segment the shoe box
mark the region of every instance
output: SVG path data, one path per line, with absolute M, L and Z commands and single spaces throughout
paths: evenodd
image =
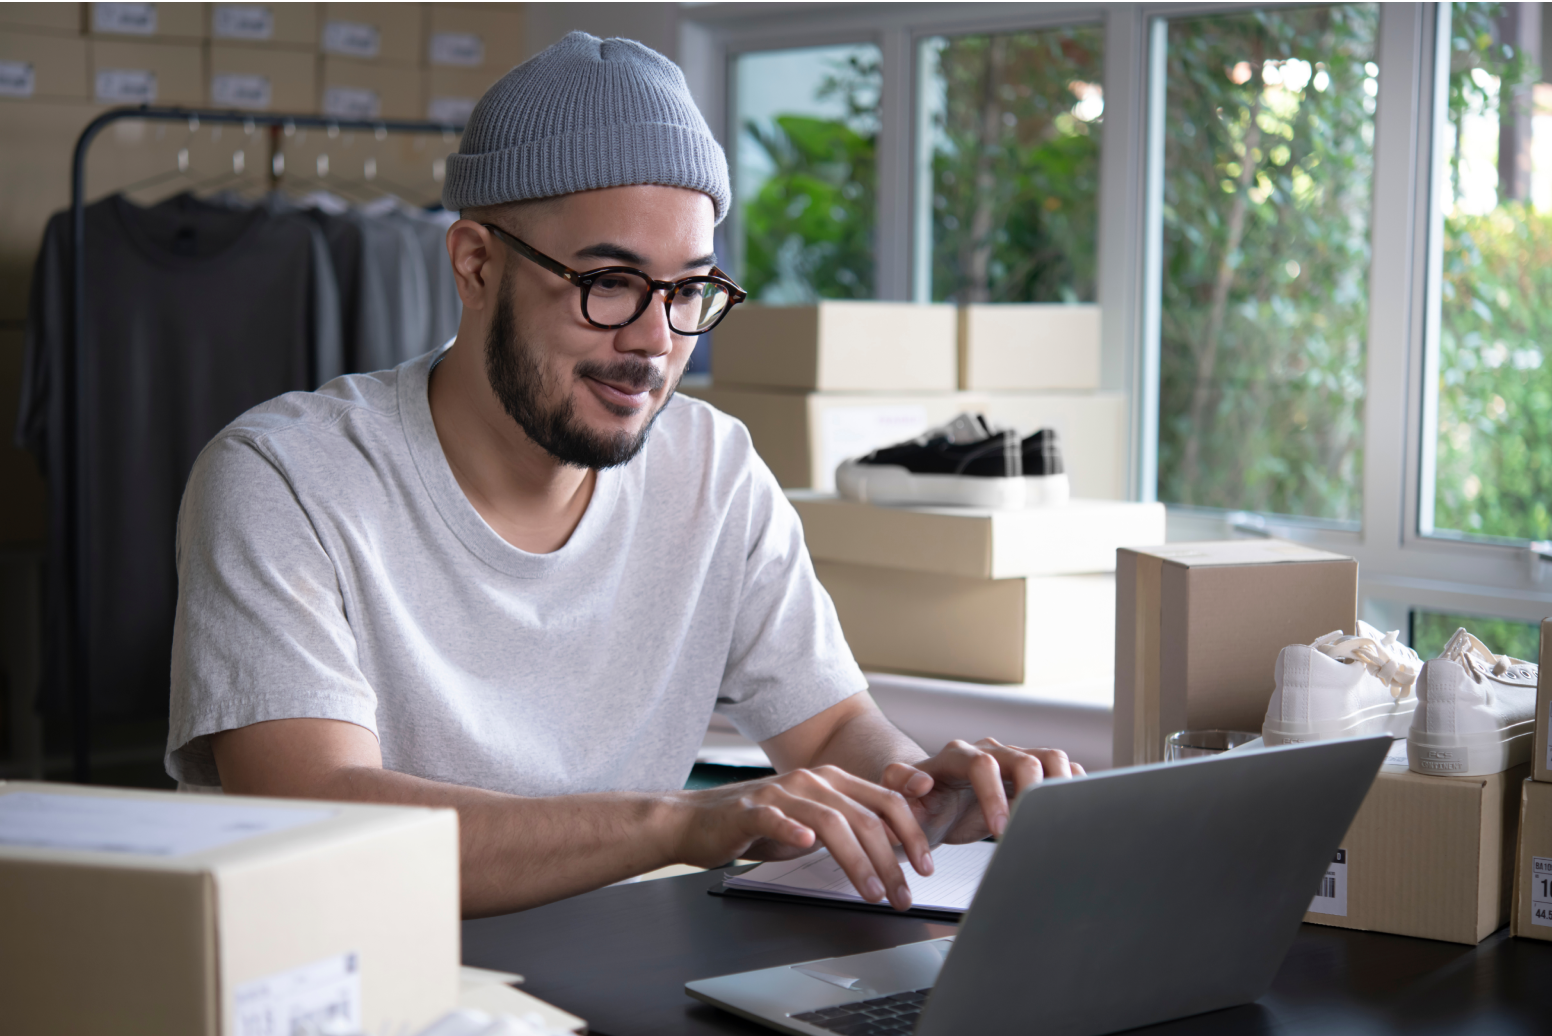
M 1013 425 L 1025 433 L 1046 425 L 1058 430 L 1074 497 L 1117 500 L 1126 497 L 1126 401 L 1120 393 L 1076 394 L 927 392 L 805 392 L 733 386 L 719 382 L 712 385 L 683 385 L 680 392 L 703 400 L 746 424 L 756 449 L 783 488 L 834 491 L 834 470 L 843 460 L 909 439 L 968 410 L 983 412 L 993 420 Z
M 187 794 L 0 781 L 0 986 L 8 1031 L 210 1036 L 292 1031 L 292 1019 L 329 1016 L 353 1032 L 418 1031 L 458 1005 L 460 910 L 457 817 L 451 810 Z
M 1305 922 L 1474 945 L 1508 922 L 1522 786 L 1529 766 L 1480 777 L 1441 777 L 1410 772 L 1405 761 L 1405 742 L 1398 742 L 1348 830 L 1306 917 Z
M 1024 685 L 1031 689 L 1106 680 L 1114 648 L 1107 618 L 1114 610 L 1115 580 L 1109 573 L 988 579 L 816 560 L 814 570 L 834 603 L 843 632 L 856 660 L 863 668 L 965 680 Z
M 1532 762 L 1534 779 L 1543 782 L 1552 782 L 1552 618 L 1542 620 L 1541 624 L 1537 698 Z
M 1552 941 L 1552 783 L 1538 780 L 1525 780 L 1520 787 L 1518 842 L 1516 854 L 1511 921 L 1511 933 L 1519 937 Z
M 803 523 L 805 540 L 819 578 L 830 594 L 852 651 L 864 668 L 1039 687 L 1107 680 L 1114 653 L 1112 617 L 1115 606 L 1114 567 L 1118 545 L 1163 542 L 1164 512 L 1162 505 L 1111 501 L 1075 500 L 1065 506 L 1005 511 L 964 508 L 878 507 L 805 490 L 788 493 Z
M 1003 303 L 961 305 L 958 314 L 959 388 L 969 390 L 1097 390 L 1100 386 L 1100 308 L 1097 304 Z
M 1174 544 L 1144 548 L 1120 547 L 1117 558 L 1115 627 L 1114 764 L 1123 766 L 1162 761 L 1165 737 L 1183 728 L 1260 731 L 1272 692 L 1277 653 L 1288 644 L 1307 644 L 1331 630 L 1356 628 L 1357 562 L 1351 558 L 1276 539 L 1247 539 Z
M 952 392 L 957 388 L 956 311 L 952 305 L 861 301 L 825 301 L 805 306 L 769 306 L 749 302 L 733 308 L 716 328 L 711 363 L 716 384 L 806 391 L 919 392 Z

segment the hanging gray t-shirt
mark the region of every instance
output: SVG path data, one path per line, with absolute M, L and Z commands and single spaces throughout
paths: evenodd
M 207 735 L 271 719 L 317 717 L 353 722 L 378 735 L 386 768 L 432 779 L 525 795 L 682 788 L 714 709 L 755 741 L 772 737 L 865 688 L 827 596 L 814 576 L 798 519 L 740 423 L 698 401 L 678 396 L 663 410 L 642 453 L 625 466 L 600 472 L 588 508 L 566 545 L 551 554 L 529 554 L 502 540 L 480 517 L 454 480 L 433 425 L 426 397 L 434 352 L 387 372 L 343 377 L 312 393 L 289 393 L 248 412 L 213 439 L 195 464 L 179 515 L 179 596 L 173 658 L 168 774 L 191 785 L 219 784 Z

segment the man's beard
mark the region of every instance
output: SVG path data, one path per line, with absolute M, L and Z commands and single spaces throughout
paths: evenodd
M 653 424 L 677 389 L 677 383 L 638 433 L 599 434 L 583 425 L 575 416 L 575 400 L 568 390 L 560 393 L 562 402 L 547 408 L 544 402 L 550 388 L 537 352 L 517 334 L 510 280 L 504 280 L 498 295 L 497 308 L 486 337 L 486 372 L 490 383 L 506 412 L 534 442 L 563 464 L 597 470 L 623 465 L 633 459 L 644 446 Z M 623 358 L 610 364 L 582 361 L 573 368 L 574 378 L 589 377 L 638 390 L 658 391 L 666 383 L 661 370 L 644 360 Z M 630 409 L 605 403 L 606 408 L 622 417 L 630 415 Z

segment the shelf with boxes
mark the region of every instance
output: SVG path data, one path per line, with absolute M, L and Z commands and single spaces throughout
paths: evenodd
M 1048 425 L 1059 432 L 1075 497 L 1123 500 L 1126 496 L 1127 414 L 1125 395 L 1099 388 L 1099 310 L 1093 305 L 1020 304 L 964 306 L 864 301 L 824 301 L 808 306 L 779 307 L 748 304 L 733 309 L 714 333 L 711 385 L 684 389 L 745 422 L 757 449 L 784 488 L 834 489 L 834 470 L 841 461 L 914 436 L 969 409 L 1026 433 Z

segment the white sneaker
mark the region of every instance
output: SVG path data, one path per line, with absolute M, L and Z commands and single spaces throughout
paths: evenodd
M 1397 630 L 1384 634 L 1360 619 L 1356 636 L 1333 631 L 1306 645 L 1289 645 L 1279 652 L 1274 671 L 1275 685 L 1263 726 L 1264 744 L 1275 745 L 1386 734 L 1394 738 L 1406 737 L 1418 699 L 1410 693 L 1421 665 L 1418 654 L 1397 642 Z
M 1538 666 L 1506 655 L 1495 655 L 1477 638 L 1460 627 L 1450 639 L 1440 656 L 1425 663 L 1417 683 L 1418 704 L 1408 737 L 1409 768 L 1416 773 L 1443 776 L 1480 776 L 1501 772 L 1529 760 L 1532 749 Z

